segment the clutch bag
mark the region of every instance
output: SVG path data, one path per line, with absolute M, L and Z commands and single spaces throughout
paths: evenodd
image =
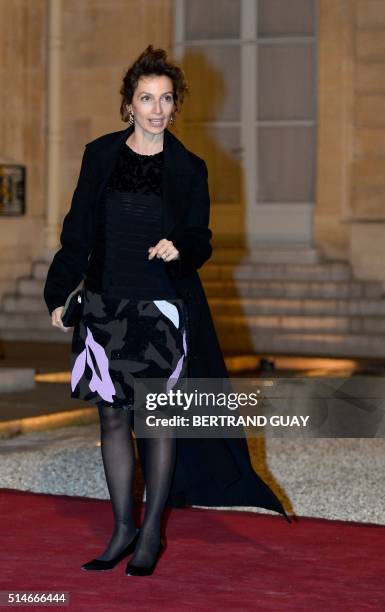
M 62 322 L 65 327 L 74 327 L 80 320 L 82 312 L 83 293 L 83 289 L 79 289 L 70 293 L 66 300 L 63 311 L 61 317 Z

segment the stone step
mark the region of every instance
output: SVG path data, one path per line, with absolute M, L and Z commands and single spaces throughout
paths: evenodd
M 200 272 L 201 279 L 209 279 L 220 280 L 224 279 L 253 280 L 298 280 L 321 281 L 344 281 L 353 280 L 351 267 L 345 263 L 336 262 L 320 263 L 312 265 L 302 264 L 268 263 L 264 264 L 260 263 L 240 263 L 236 265 L 227 264 L 216 264 L 207 262 Z
M 348 335 L 324 333 L 320 334 L 310 333 L 306 334 L 294 332 L 289 333 L 284 332 L 260 330 L 256 331 L 240 330 L 235 334 L 230 330 L 218 327 L 218 338 L 223 351 L 231 354 L 242 353 L 246 350 L 257 354 L 264 353 L 307 355 L 331 357 L 368 358 L 385 358 L 385 334 L 372 336 L 373 335 L 355 334 Z
M 309 280 L 313 281 L 318 280 L 332 281 L 333 280 L 353 280 L 351 268 L 348 264 L 341 262 L 334 262 L 320 263 L 312 265 L 308 264 L 262 263 L 252 262 L 235 264 L 229 263 L 214 263 L 209 260 L 206 264 L 199 272 L 202 279 L 230 279 L 234 278 L 248 280 Z M 33 262 L 31 276 L 36 279 L 45 281 L 49 266 L 48 262 Z
M 21 313 L 25 314 L 32 313 L 43 313 L 47 312 L 48 316 L 48 311 L 42 295 L 38 296 L 30 295 L 25 296 L 21 295 L 5 294 L 2 299 L 1 309 L 3 313 Z
M 39 342 L 46 342 L 71 344 L 73 332 L 67 332 L 65 333 L 56 328 L 40 329 L 29 328 L 25 329 L 8 327 L 4 328 L 0 328 L 0 338 L 4 340 L 32 341 Z
M 275 297 L 286 298 L 290 297 L 301 298 L 370 298 L 374 299 L 384 297 L 384 295 L 381 284 L 373 281 L 364 282 L 356 281 L 329 282 L 283 281 L 221 281 L 205 280 L 201 279 L 208 297 L 230 297 L 239 296 L 243 298 L 250 297 Z
M 275 263 L 288 263 L 286 262 L 315 264 L 319 262 L 321 258 L 317 250 L 309 245 L 301 243 L 290 243 L 284 244 L 281 242 L 273 244 L 259 242 L 251 247 L 246 247 L 244 240 L 235 244 L 233 236 L 227 240 L 221 237 L 219 241 L 215 235 L 212 242 L 213 248 L 213 254 L 209 261 L 218 262 L 236 262 L 243 260 L 258 262 Z
M 313 332 L 333 332 L 351 334 L 358 333 L 371 334 L 375 335 L 385 333 L 385 317 L 329 316 L 320 315 L 316 316 L 262 315 L 251 315 L 246 318 L 242 315 L 220 315 L 215 317 L 215 322 L 218 327 L 225 327 L 231 330 L 236 335 L 240 328 L 244 327 L 248 329 L 260 329 L 263 331 L 294 331 L 302 333 Z
M 385 295 L 380 284 L 373 282 L 363 283 L 359 281 L 343 282 L 317 282 L 264 281 L 253 280 L 248 282 L 244 281 L 220 281 L 201 278 L 208 296 L 212 299 L 222 295 L 227 301 L 238 295 L 245 301 L 254 297 L 260 300 L 271 296 L 278 299 L 287 298 L 323 298 L 350 299 L 369 298 L 385 299 Z M 44 280 L 28 277 L 22 277 L 18 279 L 16 293 L 20 296 L 27 296 L 36 297 L 43 296 Z M 6 297 L 10 295 L 9 286 Z
M 214 306 L 212 310 L 216 325 L 236 330 L 240 327 L 271 329 L 281 329 L 305 331 L 322 331 L 333 330 L 348 333 L 356 333 L 363 332 L 376 334 L 385 331 L 385 316 L 383 312 L 376 315 L 369 316 L 346 314 L 324 314 L 313 315 L 304 313 L 294 314 L 288 314 L 286 309 L 281 313 L 271 314 L 272 309 L 265 305 L 267 312 L 258 314 L 258 304 L 243 308 L 242 303 L 238 301 L 238 307 L 227 308 L 225 303 L 218 311 Z M 8 327 L 26 329 L 31 326 L 43 329 L 50 325 L 50 318 L 42 299 L 33 297 L 23 298 L 14 298 L 10 296 L 3 301 L 3 309 L 0 315 L 0 330 Z
M 25 314 L 34 313 L 48 313 L 45 302 L 42 295 L 23 295 L 5 294 L 2 299 L 1 309 L 3 313 L 21 313 Z
M 349 264 L 342 262 L 300 260 L 259 260 L 254 253 L 252 259 L 237 261 L 234 250 L 224 262 L 211 260 L 199 271 L 212 311 L 222 350 L 234 354 L 246 351 L 329 356 L 385 357 L 385 295 L 381 284 L 373 281 L 364 282 L 353 278 Z M 43 297 L 43 289 L 50 261 L 37 261 L 20 267 L 13 277 L 17 279 L 16 292 L 8 285 L 4 294 L 0 314 L 0 337 L 6 339 L 38 341 L 71 344 L 72 330 L 65 333 L 53 327 Z
M 32 277 L 22 277 L 18 279 L 17 286 L 17 295 L 22 296 L 31 296 L 36 297 L 43 296 L 43 293 L 45 281 L 41 279 L 39 279 Z
M 247 330 L 239 331 L 236 336 L 231 331 L 218 327 L 218 335 L 222 351 L 232 354 L 237 353 L 243 354 L 245 349 L 258 353 L 292 354 L 299 355 L 316 355 L 328 357 L 344 357 L 385 358 L 385 335 L 368 336 L 361 334 L 348 335 L 340 334 L 318 334 L 284 333 L 275 331 L 266 333 L 260 331 L 251 333 Z M 42 330 L 27 329 L 23 330 L 9 328 L 1 331 L 1 338 L 8 340 L 24 340 L 70 344 L 72 339 L 72 332 L 64 333 L 54 329 Z
M 209 303 L 215 318 L 226 317 L 231 318 L 235 321 L 237 317 L 243 320 L 249 320 L 253 317 L 260 315 L 275 315 L 281 317 L 289 317 L 309 319 L 312 315 L 317 316 L 317 320 L 329 316 L 339 319 L 351 317 L 364 318 L 369 321 L 373 317 L 373 324 L 378 321 L 380 317 L 385 315 L 385 300 L 366 300 L 360 299 L 352 300 L 340 299 L 332 300 L 328 299 L 262 298 L 215 298 L 209 297 Z M 5 294 L 2 301 L 2 314 L 17 314 L 30 317 L 34 314 L 48 316 L 44 300 L 40 291 L 40 295 L 21 295 Z
M 1 335 L 7 328 L 18 329 L 33 329 L 44 330 L 52 328 L 51 319 L 47 309 L 46 312 L 8 312 L 0 311 L 0 331 Z M 58 330 L 59 333 L 63 333 Z
M 29 390 L 35 388 L 35 369 L 32 368 L 0 367 L 0 393 L 6 393 Z
M 311 299 L 305 298 L 301 299 L 295 298 L 254 298 L 226 297 L 217 298 L 209 297 L 208 301 L 215 317 L 224 315 L 231 316 L 242 315 L 246 317 L 266 314 L 303 316 L 314 315 L 355 316 L 369 317 L 374 316 L 385 316 L 385 299 L 380 300 L 356 299 Z M 31 293 L 25 295 L 5 294 L 2 300 L 2 310 L 6 313 L 43 313 L 48 312 L 41 292 L 36 285 L 40 281 L 33 280 L 31 285 L 26 279 L 23 286 Z M 36 296 L 31 292 L 36 291 Z
M 7 279 L 0 279 L 0 295 L 4 295 L 7 293 L 16 292 L 17 284 L 17 279 L 15 278 L 9 279 L 11 278 Z
M 33 278 L 45 281 L 48 271 L 50 264 L 50 263 L 43 261 L 35 261 L 32 265 L 32 269 L 31 274 Z
M 327 315 L 362 316 L 381 315 L 385 316 L 385 299 L 372 300 L 368 299 L 320 299 L 274 298 L 214 298 L 210 297 L 208 300 L 214 316 L 227 315 L 239 315 L 243 313 L 246 316 L 264 314 L 291 315 L 301 316 L 302 315 Z

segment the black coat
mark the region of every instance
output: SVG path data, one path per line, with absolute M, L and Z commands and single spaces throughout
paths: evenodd
M 228 373 L 216 333 L 206 296 L 197 271 L 212 255 L 211 234 L 209 227 L 210 203 L 207 167 L 203 159 L 187 149 L 175 135 L 165 128 L 163 146 L 164 158 L 162 211 L 163 237 L 171 240 L 180 253 L 180 259 L 167 262 L 167 269 L 179 294 L 185 301 L 188 317 L 188 377 L 229 379 Z M 286 514 L 279 500 L 252 468 L 245 438 L 186 438 L 177 440 L 177 460 L 168 503 L 174 506 L 189 504 L 213 506 L 258 506 Z M 50 315 L 54 308 L 64 305 L 67 296 L 84 278 L 96 231 L 97 210 L 120 147 L 134 129 L 131 125 L 126 129 L 104 135 L 88 143 L 85 149 L 78 181 L 69 211 L 65 217 L 60 237 L 61 247 L 54 257 L 48 272 L 43 295 Z M 139 451 L 143 442 L 138 437 Z

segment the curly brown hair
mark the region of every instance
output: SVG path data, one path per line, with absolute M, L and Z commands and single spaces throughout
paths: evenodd
M 183 69 L 175 63 L 167 59 L 167 54 L 165 50 L 160 48 L 154 49 L 153 45 L 149 45 L 138 57 L 125 73 L 120 91 L 122 98 L 120 108 L 120 114 L 123 122 L 128 122 L 129 118 L 129 113 L 126 106 L 130 104 L 139 81 L 142 76 L 165 75 L 172 79 L 175 108 L 175 112 L 179 114 L 184 98 L 185 94 L 190 93 Z

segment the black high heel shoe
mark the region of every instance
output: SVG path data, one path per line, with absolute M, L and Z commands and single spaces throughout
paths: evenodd
M 81 566 L 81 569 L 86 570 L 106 570 L 113 569 L 116 565 L 119 562 L 126 556 L 134 551 L 137 541 L 139 537 L 139 529 L 137 529 L 137 532 L 132 541 L 117 555 L 110 560 L 100 560 L 95 558 Z
M 126 567 L 125 574 L 131 576 L 147 576 L 152 574 L 160 557 L 165 549 L 165 544 L 163 540 L 161 540 L 159 546 L 155 559 L 152 565 L 148 566 L 141 566 L 135 565 L 129 562 Z

